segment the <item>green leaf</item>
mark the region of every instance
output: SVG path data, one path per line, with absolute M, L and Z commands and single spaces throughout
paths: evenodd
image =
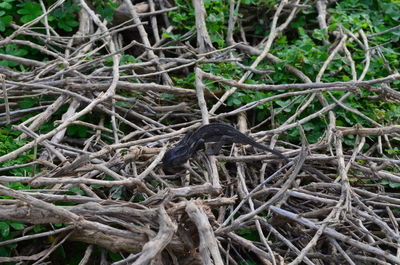
M 106 6 L 102 7 L 99 7 L 96 9 L 100 15 L 101 15 L 103 19 L 105 19 L 110 22 L 112 21 L 113 17 L 114 14 L 116 9 L 119 5 L 119 3 L 117 2 L 108 2 Z
M 15 44 L 7 44 L 6 46 L 5 44 L 5 49 L 0 48 L 0 53 L 12 55 L 16 56 L 23 57 L 28 54 L 28 51 L 27 50 L 20 47 Z M 13 67 L 19 65 L 19 63 L 12 61 L 4 60 L 0 60 L 0 65 L 2 66 Z
M 346 75 L 342 75 L 342 81 L 346 82 L 351 80 L 351 78 L 350 77 Z
M 45 230 L 41 225 L 34 225 L 33 230 L 35 233 L 39 233 Z
M 42 10 L 40 4 L 37 2 L 28 1 L 24 1 L 23 3 L 17 5 L 22 8 L 18 10 L 17 13 L 23 15 L 20 17 L 20 21 L 24 24 L 33 20 L 41 15 L 42 15 Z
M 0 15 L 1 16 L 0 19 L 0 31 L 5 31 L 6 28 L 12 20 L 13 19 L 12 16 L 7 15 L 5 16 Z
M 69 189 L 69 192 L 72 194 L 79 194 L 80 192 L 80 187 L 78 186 L 73 186 L 73 187 Z
M 399 147 L 395 147 L 391 149 L 387 149 L 385 150 L 388 154 L 392 155 L 395 155 L 400 154 L 400 149 Z
M 80 9 L 76 2 L 72 5 L 70 1 L 66 1 L 63 5 L 52 12 L 52 14 L 55 18 L 56 23 L 57 21 L 57 26 L 63 30 L 69 32 L 79 25 L 79 23 L 77 20 L 77 13 Z
M 0 235 L 3 237 L 7 237 L 9 235 L 10 231 L 10 229 L 9 225 L 5 222 L 0 222 Z
M 58 22 L 58 26 L 62 29 L 68 32 L 72 31 L 74 27 L 78 26 L 80 24 L 76 21 L 70 20 L 62 21 L 64 20 L 59 20 Z
M 110 190 L 112 194 L 112 199 L 116 200 L 120 200 L 122 198 L 123 192 L 124 191 L 123 187 L 119 186 L 112 186 Z
M 8 10 L 13 8 L 11 7 L 13 7 L 11 3 L 15 1 L 16 0 L 2 0 L 2 2 L 0 4 L 0 8 Z
M 34 106 L 38 103 L 38 99 L 36 98 L 24 98 L 19 104 L 22 109 L 25 109 L 30 108 Z
M 9 224 L 13 229 L 18 230 L 23 230 L 25 228 L 24 224 L 20 223 L 21 222 L 10 221 Z
M 391 182 L 390 184 L 389 182 L 389 187 L 392 188 L 396 189 L 400 188 L 400 183 L 396 182 Z

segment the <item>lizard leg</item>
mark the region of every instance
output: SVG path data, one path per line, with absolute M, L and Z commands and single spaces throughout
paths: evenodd
M 196 151 L 197 151 L 202 148 L 205 144 L 205 140 L 204 139 L 200 139 L 198 140 L 191 146 L 189 152 L 191 157 Z
M 206 150 L 205 154 L 206 153 L 208 155 L 215 155 L 219 154 L 220 150 L 222 149 L 223 145 L 228 144 L 232 144 L 234 142 L 234 138 L 230 136 L 222 136 L 221 138 L 213 148 Z

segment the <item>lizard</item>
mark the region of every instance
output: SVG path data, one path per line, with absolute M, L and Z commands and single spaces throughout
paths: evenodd
M 187 162 L 189 158 L 193 156 L 195 152 L 204 147 L 204 144 L 208 142 L 217 142 L 216 146 L 210 150 L 205 151 L 209 155 L 214 155 L 218 154 L 224 144 L 231 144 L 235 143 L 248 144 L 259 149 L 270 152 L 278 156 L 287 162 L 289 162 L 288 158 L 280 152 L 257 142 L 253 139 L 237 130 L 233 127 L 227 124 L 221 123 L 212 123 L 200 127 L 195 131 L 191 131 L 187 132 L 180 142 L 179 142 L 173 147 L 168 150 L 165 154 L 162 161 L 164 169 L 168 171 L 180 168 Z

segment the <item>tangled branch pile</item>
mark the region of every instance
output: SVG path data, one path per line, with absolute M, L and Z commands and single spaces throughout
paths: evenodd
M 7 257 L 0 257 L 0 261 L 28 261 L 45 262 L 58 247 L 77 241 L 89 244 L 80 264 L 88 263 L 94 255 L 94 246 L 120 253 L 123 259 L 113 264 L 400 264 L 399 194 L 384 189 L 382 182 L 400 184 L 399 159 L 383 158 L 384 149 L 394 148 L 399 138 L 400 126 L 380 123 L 345 102 L 349 97 L 368 95 L 375 101 L 400 102 L 400 93 L 390 86 L 400 75 L 389 67 L 388 75 L 366 80 L 371 59 L 380 53 L 370 51 L 370 36 L 361 29 L 354 33 L 344 28 L 329 31 L 330 38 L 323 40 L 331 49 L 314 78 L 270 52 L 280 35 L 285 33 L 301 11 L 317 7 L 319 29 L 327 30 L 327 1 L 280 1 L 271 9 L 265 24 L 269 33 L 261 40 L 252 36 L 254 32 L 246 28 L 246 18 L 239 18 L 238 13 L 250 15 L 252 10 L 239 7 L 240 1 L 231 1 L 226 33 L 227 47 L 219 48 L 208 32 L 204 2 L 194 0 L 195 29 L 173 39 L 175 29 L 169 22 L 169 12 L 178 9 L 168 1 L 150 1 L 136 4 L 126 0 L 118 7 L 112 23 L 101 19 L 93 7 L 83 0 L 79 1 L 79 29 L 71 36 L 58 35 L 49 25 L 47 16 L 65 2 L 60 0 L 43 11 L 42 15 L 23 25 L 11 24 L 15 32 L 0 41 L 0 48 L 11 44 L 32 49 L 48 59 L 41 61 L 0 53 L 0 58 L 23 65 L 26 70 L 20 72 L 11 67 L 1 67 L 3 110 L 1 125 L 12 124 L 24 144 L 0 157 L 2 165 L 0 180 L 0 220 L 18 221 L 26 225 L 40 224 L 48 229 L 52 224 L 63 224 L 48 231 L 32 233 L 33 225 L 15 232 L 12 239 L 0 241 L 0 248 L 18 244 Z M 165 151 L 187 132 L 210 122 L 225 122 L 237 125 L 238 129 L 284 153 L 292 161 L 287 164 L 270 154 L 236 145 L 216 156 L 197 153 L 183 171 L 168 176 L 160 166 Z M 339 56 L 351 72 L 352 80 L 326 82 L 327 69 Z M 368 121 L 371 127 L 339 127 L 336 122 L 338 113 L 346 112 Z M 314 132 L 304 129 L 305 124 L 316 119 L 326 120 L 325 133 L 313 144 L 306 139 Z M 245 91 L 262 92 L 264 96 L 235 108 L 226 101 Z M 267 78 L 273 67 L 296 79 L 297 83 L 275 84 Z M 218 69 L 223 62 L 233 65 L 243 73 L 237 80 L 206 69 Z M 363 69 L 358 71 L 350 46 L 356 46 L 363 51 Z M 282 123 L 275 119 L 294 103 L 298 109 Z M 268 104 L 268 116 L 261 122 L 252 117 Z M 32 98 L 36 100 L 33 106 L 19 109 L 18 101 Z M 19 168 L 30 168 L 31 175 L 17 176 L 10 173 Z M 192 88 L 178 81 L 193 72 Z M 32 154 L 31 162 L 17 164 L 18 158 L 27 153 Z M 273 104 L 281 99 L 289 103 L 281 108 L 273 109 Z M 343 140 L 352 135 L 355 145 L 351 148 Z M 299 142 L 292 142 L 289 137 L 296 130 Z M 262 77 L 263 83 L 248 82 L 253 77 Z M 270 69 L 260 69 L 259 65 L 266 62 Z M 246 128 L 249 123 L 257 124 L 252 128 Z M 97 259 L 107 260 L 106 254 Z M 54 236 L 50 243 L 45 239 Z

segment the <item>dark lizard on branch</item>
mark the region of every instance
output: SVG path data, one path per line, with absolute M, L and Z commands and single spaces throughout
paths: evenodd
M 215 142 L 217 143 L 214 148 L 205 152 L 209 155 L 214 155 L 218 154 L 224 144 L 230 144 L 235 143 L 248 144 L 252 146 L 272 153 L 278 156 L 287 162 L 290 160 L 288 158 L 278 151 L 270 148 L 257 142 L 253 139 L 237 130 L 228 124 L 218 123 L 213 123 L 211 124 L 205 125 L 199 128 L 195 131 L 189 131 L 180 142 L 166 152 L 163 158 L 163 168 L 167 171 L 171 172 L 182 167 L 195 152 L 204 147 L 204 144 L 208 142 Z

